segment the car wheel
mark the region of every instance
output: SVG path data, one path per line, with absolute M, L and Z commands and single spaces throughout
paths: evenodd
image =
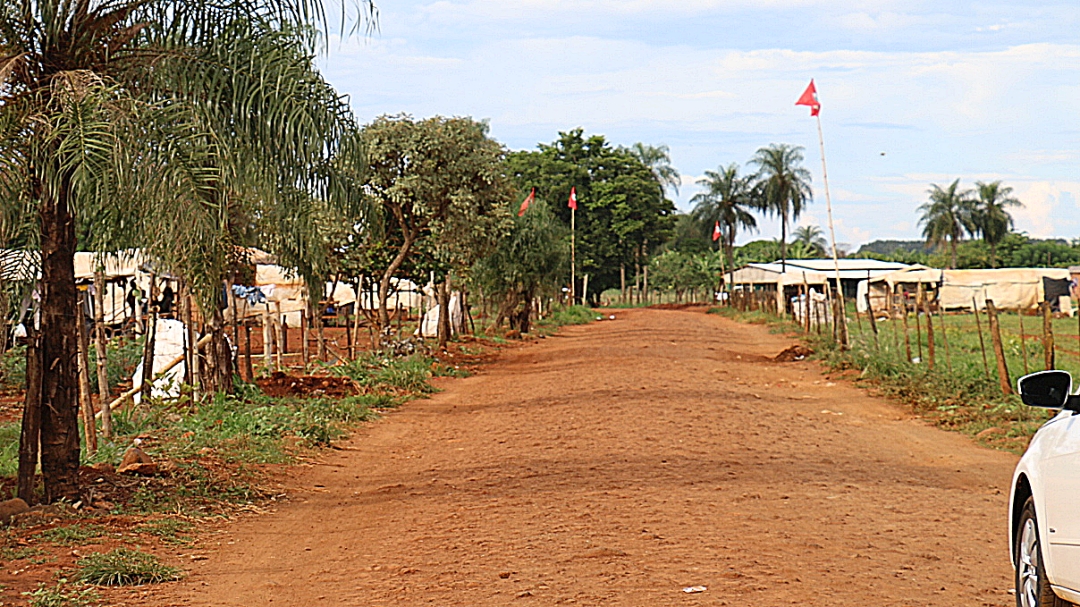
M 1016 535 L 1016 544 L 1014 548 L 1015 562 L 1015 587 L 1017 607 L 1073 607 L 1072 603 L 1063 600 L 1055 595 L 1046 577 L 1042 558 L 1035 507 L 1032 498 L 1028 498 L 1024 505 Z

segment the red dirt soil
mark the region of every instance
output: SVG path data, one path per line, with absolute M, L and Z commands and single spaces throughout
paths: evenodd
M 793 342 L 760 326 L 742 325 L 697 311 L 623 310 L 613 320 L 568 329 L 536 345 L 511 350 L 477 376 L 440 382 L 445 391 L 428 400 L 413 402 L 360 430 L 341 450 L 325 452 L 322 463 L 296 468 L 285 482 L 292 498 L 267 514 L 247 516 L 201 538 L 197 561 L 188 549 L 161 555 L 189 569 L 183 582 L 109 593 L 109 601 L 142 606 L 201 605 L 636 605 L 1005 606 L 1012 602 L 1006 531 L 1006 495 L 1015 456 L 978 447 L 963 436 L 942 432 L 849 384 L 829 381 L 816 363 L 770 361 Z M 701 585 L 708 590 L 687 595 L 682 588 Z

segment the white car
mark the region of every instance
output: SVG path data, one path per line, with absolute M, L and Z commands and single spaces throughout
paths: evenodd
M 1014 473 L 1009 507 L 1012 560 L 1015 570 L 1016 603 L 1018 607 L 1067 607 L 1080 602 L 1080 414 L 1080 396 L 1073 395 L 1071 375 L 1063 371 L 1046 371 L 1022 377 L 1017 384 L 1024 404 L 1061 411 L 1036 432 Z

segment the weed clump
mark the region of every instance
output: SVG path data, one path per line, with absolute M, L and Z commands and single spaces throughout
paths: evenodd
M 155 556 L 131 549 L 121 548 L 104 553 L 96 553 L 79 560 L 76 564 L 80 581 L 91 584 L 110 586 L 151 584 L 180 579 L 181 575 L 180 569 L 162 564 Z
M 61 578 L 55 586 L 49 586 L 43 583 L 35 590 L 31 592 L 23 592 L 24 596 L 28 597 L 30 607 L 89 607 L 96 604 L 101 600 L 99 594 L 90 586 L 72 587 L 65 578 Z

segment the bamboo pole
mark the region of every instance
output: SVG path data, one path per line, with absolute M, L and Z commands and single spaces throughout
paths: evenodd
M 1052 323 L 1052 312 L 1050 302 L 1041 302 L 1043 322 L 1043 342 L 1045 370 L 1051 370 L 1055 368 L 1055 347 Z
M 97 413 L 96 417 L 101 417 L 105 409 L 114 410 L 120 406 L 127 400 L 131 398 L 142 389 L 143 382 L 141 380 L 139 384 L 134 386 L 126 392 L 122 394 Z M 174 359 L 153 377 L 153 381 L 155 381 L 179 364 L 184 361 L 184 354 Z M 211 340 L 212 335 L 208 334 L 199 340 L 194 349 L 197 351 Z
M 986 299 L 986 308 L 989 322 L 989 326 L 997 367 L 999 382 L 1003 394 L 1008 395 L 1013 393 L 1012 389 L 1003 346 L 1000 334 L 1000 330 L 997 312 L 992 300 Z
M 271 368 L 273 363 L 272 354 L 272 330 L 268 306 L 262 312 L 263 349 L 263 364 L 268 372 Z
M 985 344 L 979 313 L 977 306 L 977 303 L 973 295 L 973 310 L 974 308 L 976 322 L 979 339 L 980 347 L 984 369 L 984 375 L 989 381 L 990 375 Z
M 1024 371 L 1025 375 L 1029 373 L 1029 368 L 1027 351 L 1026 346 L 1026 334 L 1023 322 L 1023 309 L 1018 309 L 1019 326 L 1020 334 L 1020 341 Z
M 309 361 L 308 328 L 307 310 L 300 310 L 301 318 L 300 322 L 301 338 L 301 348 L 302 362 L 305 369 L 307 368 Z
M 157 275 L 151 272 L 149 290 L 147 302 L 148 313 L 143 356 L 143 376 L 153 376 L 153 369 L 157 322 L 157 308 L 155 300 L 157 296 Z M 152 391 L 152 382 L 143 384 L 142 399 L 148 401 Z

